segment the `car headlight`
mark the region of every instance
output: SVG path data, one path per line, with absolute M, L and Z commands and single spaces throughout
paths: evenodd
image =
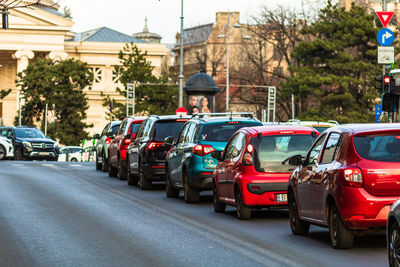
M 26 147 L 30 147 L 31 149 L 32 146 L 30 142 L 23 142 L 23 145 Z
M 59 146 L 58 142 L 55 142 L 54 144 L 54 148 L 59 148 Z

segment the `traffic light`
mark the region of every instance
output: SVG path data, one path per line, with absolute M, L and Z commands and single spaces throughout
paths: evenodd
M 379 75 L 375 77 L 375 82 L 376 80 L 375 87 L 376 89 L 381 90 L 382 90 L 383 86 L 383 81 L 384 75 Z
M 397 112 L 399 109 L 399 95 L 391 93 L 384 93 L 382 96 L 382 111 L 391 112 Z
M 391 93 L 395 88 L 395 79 L 391 76 L 393 75 L 387 74 L 389 75 L 379 75 L 375 77 L 375 81 L 378 82 L 375 84 L 375 88 L 378 89 L 382 90 L 383 93 Z M 400 94 L 400 89 L 399 92 Z

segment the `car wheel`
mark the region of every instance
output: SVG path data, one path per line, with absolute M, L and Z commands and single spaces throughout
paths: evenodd
M 125 166 L 123 166 L 123 165 L 120 158 L 118 160 L 118 175 L 120 180 L 126 180 L 127 178 L 127 172 Z
M 336 206 L 336 205 L 333 204 L 330 209 L 329 214 L 329 230 L 331 242 L 332 247 L 339 249 L 351 248 L 353 246 L 354 234 L 352 230 L 346 227 L 346 226 L 343 222 Z
M 400 266 L 400 229 L 397 223 L 395 222 L 390 225 L 389 229 L 388 238 L 388 252 L 389 266 L 394 267 Z
M 103 172 L 107 172 L 109 168 L 108 161 L 108 159 L 106 159 L 104 151 L 102 153 L 102 170 Z
M 186 171 L 183 171 L 184 179 L 184 199 L 186 203 L 194 203 L 199 202 L 200 195 L 200 191 L 195 189 L 190 186 L 188 175 Z
M 19 161 L 23 160 L 22 152 L 20 148 L 16 148 L 14 157 L 16 161 L 17 160 Z
M 132 174 L 130 168 L 130 164 L 127 156 L 126 162 L 127 178 L 128 185 L 132 185 L 135 186 L 137 185 L 139 180 L 138 176 Z
M 96 170 L 102 170 L 102 164 L 98 162 L 98 158 L 96 155 Z
M 295 197 L 291 192 L 289 195 L 288 207 L 289 213 L 289 221 L 291 230 L 293 234 L 298 235 L 305 235 L 309 232 L 310 224 L 301 220 L 299 217 L 298 209 Z
M 237 217 L 241 220 L 247 220 L 251 218 L 251 208 L 247 206 L 245 206 L 241 195 L 240 190 L 236 190 L 235 195 L 235 201 L 236 205 Z
M 152 188 L 152 182 L 148 180 L 145 174 L 144 173 L 142 166 L 140 166 L 139 173 L 140 189 L 143 190 L 148 190 Z
M 108 173 L 110 177 L 117 177 L 118 173 L 118 169 L 113 167 L 109 161 L 108 166 Z
M 170 180 L 170 176 L 168 168 L 168 166 L 166 166 L 165 182 L 165 188 L 166 196 L 170 198 L 175 198 L 179 197 L 180 190 L 173 187 Z
M 6 156 L 6 150 L 4 146 L 2 145 L 0 145 L 0 160 L 3 160 Z
M 73 158 L 69 161 L 73 162 L 77 162 L 77 159 L 75 158 Z
M 226 204 L 220 201 L 218 195 L 217 187 L 216 186 L 214 182 L 213 184 L 213 203 L 214 211 L 220 213 L 224 212 L 226 208 Z

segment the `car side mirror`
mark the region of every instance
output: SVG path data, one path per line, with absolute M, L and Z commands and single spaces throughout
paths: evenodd
M 132 140 L 132 134 L 128 134 L 124 136 L 124 139 Z
M 173 136 L 169 136 L 165 138 L 165 143 L 166 145 L 170 145 L 170 146 L 174 145 L 174 137 Z
M 299 154 L 300 155 L 295 155 L 291 157 L 290 156 L 289 163 L 290 165 L 297 166 L 303 165 L 304 162 L 301 155 Z
M 100 137 L 100 135 L 98 134 L 94 134 L 93 137 L 93 139 L 99 139 Z
M 107 137 L 114 138 L 114 136 L 113 132 L 107 132 L 106 135 Z
M 211 151 L 211 156 L 219 161 L 222 161 L 222 151 L 213 151 L 212 153 Z

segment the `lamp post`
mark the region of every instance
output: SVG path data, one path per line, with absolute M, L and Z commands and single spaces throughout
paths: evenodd
M 184 20 L 183 11 L 183 0 L 181 0 L 181 4 L 180 29 L 180 65 L 179 84 L 179 107 L 183 107 L 183 77 L 184 79 L 183 72 L 183 29 L 183 24 Z
M 226 44 L 227 48 L 226 61 L 226 112 L 229 112 L 229 97 L 230 87 L 229 89 L 230 83 L 230 78 L 229 67 L 230 69 L 229 60 L 229 49 L 230 29 L 230 13 L 228 10 L 226 29 L 226 36 L 223 34 L 220 34 L 216 37 L 219 38 L 224 38 L 226 37 Z M 233 24 L 232 26 L 235 28 L 239 28 L 242 27 L 238 24 Z M 243 38 L 246 39 L 250 39 L 252 38 L 248 35 L 244 35 Z

